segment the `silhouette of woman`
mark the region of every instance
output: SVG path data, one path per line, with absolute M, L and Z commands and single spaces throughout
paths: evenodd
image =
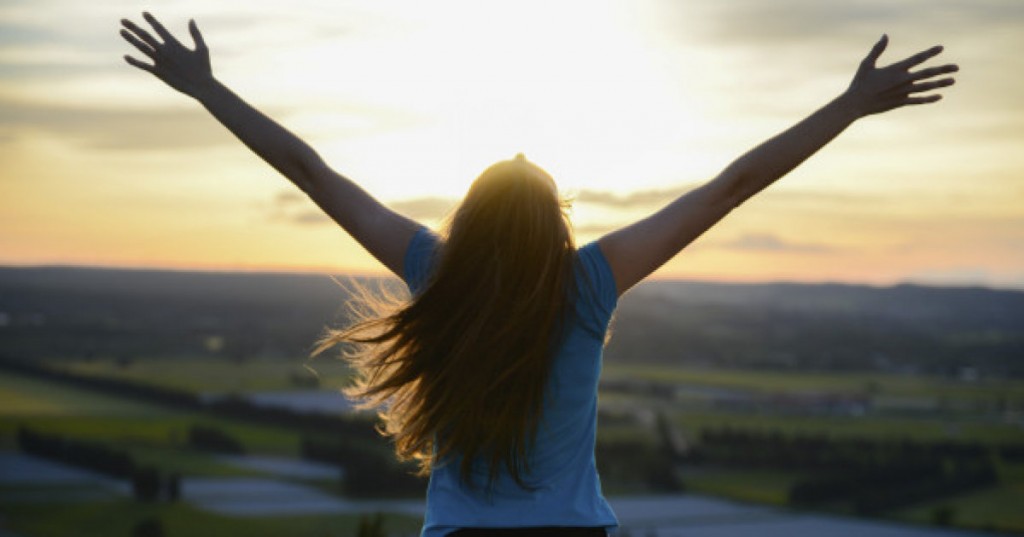
M 341 341 L 357 344 L 348 357 L 359 371 L 359 382 L 347 391 L 379 409 L 385 433 L 392 436 L 399 458 L 418 460 L 422 473 L 430 475 L 423 535 L 603 535 L 618 522 L 602 494 L 594 459 L 598 380 L 606 331 L 618 298 L 746 200 L 788 173 L 859 118 L 905 106 L 938 102 L 940 95 L 923 93 L 953 84 L 954 64 L 911 70 L 942 52 L 936 46 L 885 67 L 875 66 L 888 41 L 884 35 L 861 62 L 848 89 L 806 118 L 738 158 L 714 178 L 647 217 L 577 248 L 553 179 L 521 155 L 490 167 L 477 178 L 441 233 L 436 233 L 389 209 L 326 164 L 310 146 L 239 98 L 212 75 L 208 49 L 194 21 L 188 24 L 195 48 L 186 48 L 148 13 L 142 14 L 158 37 L 126 19 L 120 34 L 153 63 L 125 56 L 125 60 L 196 100 L 253 151 L 304 191 L 314 202 L 411 289 L 412 299 L 342 330 L 329 331 L 315 354 Z

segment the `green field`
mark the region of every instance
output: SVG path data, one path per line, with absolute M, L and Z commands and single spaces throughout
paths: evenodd
M 243 363 L 237 363 L 222 359 L 196 358 L 168 359 L 138 359 L 127 361 L 100 359 L 86 361 L 54 360 L 50 365 L 79 374 L 119 378 L 197 393 L 243 393 L 267 391 L 293 390 L 298 388 L 294 379 L 308 380 L 313 378 L 323 389 L 339 389 L 347 383 L 352 373 L 342 360 L 325 356 L 309 360 L 284 360 L 278 359 L 250 360 Z
M 782 506 L 786 504 L 788 487 L 800 477 L 797 473 L 774 470 L 744 470 L 716 467 L 681 467 L 680 472 L 688 491 L 707 495 L 728 497 L 742 501 Z
M 99 394 L 93 391 L 77 389 L 20 375 L 13 375 L 0 370 L 0 420 L 33 418 L 40 419 L 51 417 L 76 417 L 101 416 L 105 418 L 124 417 L 151 417 L 166 414 L 165 410 L 149 404 Z
M 665 366 L 622 364 L 606 364 L 603 375 L 605 379 L 629 378 L 712 387 L 737 389 L 768 393 L 777 392 L 820 392 L 824 391 L 853 394 L 879 395 L 987 402 L 1001 398 L 1020 407 L 1024 406 L 1024 381 L 995 380 L 989 379 L 972 381 L 954 380 L 940 377 L 868 373 L 823 373 L 677 368 Z
M 672 414 L 674 423 L 695 439 L 699 436 L 700 431 L 707 428 L 730 427 L 763 431 L 774 430 L 789 434 L 825 434 L 837 437 L 860 437 L 876 439 L 950 440 L 969 442 L 996 443 L 1024 442 L 1024 428 L 1014 423 L 977 421 L 967 419 L 903 418 L 840 416 L 792 416 L 762 413 L 700 412 L 686 411 Z
M 164 470 L 205 475 L 236 475 L 243 472 L 220 463 L 208 456 L 185 449 L 188 429 L 196 424 L 216 427 L 236 438 L 254 453 L 293 456 L 298 455 L 299 439 L 294 432 L 270 426 L 255 425 L 162 407 L 129 399 L 100 394 L 92 391 L 0 371 L 0 448 L 13 449 L 17 427 L 24 425 L 43 432 L 116 445 L 127 451 L 140 462 L 152 463 Z
M 24 424 L 37 430 L 114 445 L 129 452 L 139 462 L 187 475 L 224 476 L 256 474 L 228 465 L 207 454 L 186 448 L 187 429 L 197 424 L 214 426 L 242 442 L 249 453 L 298 456 L 299 438 L 295 431 L 177 410 L 46 381 L 0 372 L 0 449 L 13 449 L 16 428 Z M 169 535 L 278 535 L 317 536 L 353 534 L 359 517 L 345 516 L 266 517 L 247 519 L 214 516 L 184 504 L 145 505 L 129 500 L 104 500 L 75 503 L 51 502 L 7 505 L 1 511 L 10 530 L 32 536 L 67 535 L 67 528 L 87 528 L 80 535 L 128 535 L 132 526 L 143 518 L 158 517 Z M 764 412 L 732 412 L 683 408 L 668 402 L 618 393 L 601 394 L 602 405 L 655 405 L 691 441 L 697 441 L 701 430 L 726 426 L 748 429 L 875 438 L 976 441 L 986 443 L 1024 442 L 1024 428 L 1014 422 L 982 416 L 910 417 L 781 415 Z M 980 387 L 939 380 L 867 375 L 800 375 L 739 371 L 697 371 L 668 368 L 608 366 L 605 378 L 627 377 L 682 382 L 690 385 L 779 392 L 808 390 L 855 391 L 869 387 L 876 393 L 932 398 L 939 393 L 964 400 L 995 396 Z M 297 364 L 264 362 L 242 364 L 204 360 L 135 360 L 126 365 L 108 361 L 69 363 L 70 370 L 84 374 L 117 377 L 193 391 L 210 392 L 294 389 L 287 380 Z M 938 508 L 949 507 L 954 525 L 1023 531 L 1024 465 L 1000 465 L 1000 485 L 887 513 L 896 520 L 931 524 Z M 711 467 L 678 468 L 687 491 L 784 506 L 788 488 L 799 475 L 792 472 Z M 649 423 L 625 419 L 604 424 L 598 429 L 601 441 L 640 441 L 654 445 L 659 439 Z M 322 386 L 342 383 L 349 371 L 335 360 L 324 360 Z M 636 481 L 605 482 L 608 494 L 646 493 Z M 1022 391 L 1020 383 L 1004 383 L 992 389 L 1015 404 Z M 391 518 L 387 527 L 414 533 L 421 521 L 414 518 Z
M 180 411 L 0 371 L 0 449 L 14 450 L 17 427 L 24 425 L 35 430 L 112 445 L 128 452 L 138 464 L 155 466 L 162 471 L 194 476 L 233 476 L 262 474 L 229 465 L 208 454 L 188 449 L 185 443 L 188 428 L 195 424 L 214 426 L 241 441 L 249 452 L 294 457 L 298 455 L 299 439 L 295 432 L 274 427 L 255 425 Z M 131 499 L 110 498 L 87 485 L 72 487 L 65 485 L 20 485 L 0 485 L 0 529 L 34 537 L 64 537 L 71 534 L 84 537 L 128 537 L 137 523 L 148 518 L 158 518 L 166 535 L 195 537 L 224 535 L 322 537 L 355 535 L 361 518 L 357 515 L 273 516 L 242 518 L 219 516 L 202 511 L 186 503 L 145 504 Z M 418 517 L 389 515 L 384 518 L 385 530 L 404 533 L 417 533 L 422 522 Z M 77 493 L 97 498 L 70 502 L 66 498 Z M 32 501 L 18 501 L 27 494 L 37 498 Z
M 1003 483 L 994 488 L 958 495 L 940 500 L 929 502 L 893 513 L 892 517 L 901 520 L 920 523 L 930 523 L 936 508 L 951 507 L 953 514 L 952 525 L 985 529 L 993 529 L 1005 531 L 1024 532 L 1024 481 L 1019 480 L 1014 482 Z
M 80 503 L 20 504 L 16 509 L 4 508 L 6 527 L 16 532 L 34 537 L 66 537 L 73 534 L 77 537 L 129 537 L 134 527 L 144 520 L 154 518 L 160 521 L 165 535 L 172 537 L 224 537 L 228 536 L 269 537 L 291 536 L 298 537 L 335 537 L 356 535 L 360 520 L 360 515 L 340 515 L 236 518 L 211 514 L 194 508 L 185 503 L 150 505 L 128 500 Z M 416 517 L 386 515 L 383 522 L 384 531 L 406 534 L 417 534 L 423 521 Z

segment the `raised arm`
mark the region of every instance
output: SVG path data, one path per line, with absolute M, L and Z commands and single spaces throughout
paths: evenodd
M 665 263 L 736 207 L 786 174 L 824 146 L 857 119 L 908 105 L 932 103 L 941 99 L 940 94 L 919 95 L 925 92 L 953 84 L 953 78 L 937 78 L 958 70 L 958 66 L 950 64 L 913 71 L 909 70 L 940 53 L 943 47 L 937 46 L 885 67 L 878 68 L 875 64 L 889 41 L 884 35 L 861 63 L 848 89 L 823 107 L 793 126 L 742 155 L 712 180 L 678 198 L 651 216 L 601 237 L 599 244 L 612 269 L 620 295 Z
M 252 107 L 213 77 L 209 51 L 195 22 L 190 20 L 189 29 L 195 45 L 194 49 L 187 49 L 148 12 L 143 16 L 161 39 L 157 39 L 144 29 L 124 18 L 120 35 L 154 63 L 149 64 L 127 55 L 125 59 L 129 64 L 151 73 L 175 89 L 197 100 L 220 122 L 248 147 L 307 194 L 316 204 L 392 272 L 401 277 L 405 249 L 419 225 L 415 222 L 387 208 L 352 181 L 332 170 L 310 146 L 276 122 Z

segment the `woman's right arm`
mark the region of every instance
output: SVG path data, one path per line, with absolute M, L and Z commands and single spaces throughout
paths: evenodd
M 163 41 L 159 41 L 145 30 L 124 18 L 121 35 L 141 52 L 152 60 L 153 64 L 147 64 L 125 55 L 127 63 L 151 73 L 175 89 L 197 100 L 220 122 L 251 150 L 300 188 L 328 215 L 392 272 L 401 277 L 405 250 L 420 224 L 389 209 L 352 181 L 331 169 L 309 145 L 282 126 L 248 104 L 213 76 L 208 49 L 194 21 L 190 21 L 189 29 L 195 43 L 195 50 L 187 49 L 151 15 L 144 12 L 145 18 Z
M 936 102 L 941 96 L 918 94 L 953 84 L 953 78 L 936 78 L 957 71 L 958 66 L 950 64 L 912 72 L 908 70 L 941 53 L 942 47 L 933 47 L 884 68 L 874 65 L 888 42 L 884 35 L 862 62 L 848 90 L 798 123 L 744 154 L 709 182 L 683 195 L 653 215 L 602 237 L 599 244 L 612 269 L 620 295 L 665 263 L 736 207 L 786 174 L 824 146 L 859 118 L 905 106 Z

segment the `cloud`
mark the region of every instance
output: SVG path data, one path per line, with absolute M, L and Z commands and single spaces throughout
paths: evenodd
M 574 198 L 574 202 L 606 207 L 614 210 L 647 212 L 652 213 L 690 189 L 693 185 L 679 188 L 651 189 L 624 195 L 604 191 L 583 189 Z M 828 210 L 873 204 L 877 206 L 888 200 L 876 194 L 814 190 L 785 190 L 771 193 L 773 203 L 779 205 L 811 206 Z M 329 223 L 333 221 L 314 208 L 306 196 L 299 191 L 287 190 L 279 192 L 274 198 L 272 218 L 304 225 Z M 427 196 L 402 200 L 384 202 L 388 207 L 415 220 L 442 220 L 456 207 L 460 200 L 455 198 Z M 812 253 L 830 251 L 828 246 L 816 244 L 789 243 L 769 234 L 747 234 L 729 242 L 719 243 L 717 247 L 742 250 L 783 251 Z M 613 219 L 608 221 L 589 221 L 574 227 L 578 235 L 601 235 L 629 224 L 634 220 Z
M 789 42 L 819 40 L 834 41 L 837 35 L 861 35 L 865 33 L 881 33 L 886 28 L 911 23 L 916 27 L 942 26 L 949 32 L 973 32 L 981 25 L 985 27 L 1008 25 L 1017 26 L 1024 15 L 1024 3 L 1001 0 L 924 0 L 897 2 L 886 0 L 870 0 L 853 3 L 825 2 L 818 0 L 780 0 L 772 2 L 757 0 L 739 0 L 728 2 L 708 2 L 700 5 L 707 9 L 699 14 L 703 23 L 697 27 L 733 43 L 748 42 Z M 676 16 L 694 16 L 692 12 L 677 11 Z
M 811 243 L 795 243 L 784 240 L 775 235 L 763 233 L 749 233 L 740 236 L 730 241 L 716 243 L 706 246 L 732 250 L 766 252 L 795 253 L 827 253 L 835 250 L 831 247 L 823 244 Z
M 681 187 L 662 189 L 653 189 L 638 191 L 625 195 L 620 195 L 605 191 L 582 189 L 575 198 L 576 202 L 606 206 L 619 209 L 630 209 L 660 206 L 674 199 L 688 189 Z
M 48 29 L 38 26 L 7 21 L 2 23 L 2 31 L 0 31 L 0 47 L 3 47 L 14 44 L 45 44 L 51 42 L 58 34 Z
M 657 190 L 653 189 L 622 196 L 603 191 L 581 190 L 574 200 L 581 203 L 601 205 L 618 209 L 627 209 L 657 207 L 679 195 L 679 189 Z M 417 220 L 442 220 L 457 206 L 460 200 L 453 198 L 428 196 L 401 200 L 383 202 L 390 208 L 410 218 Z M 290 190 L 278 192 L 273 201 L 273 218 L 285 220 L 301 224 L 314 224 L 331 222 L 331 220 L 317 211 L 308 209 L 306 196 L 299 192 Z M 588 223 L 574 229 L 578 234 L 601 234 L 617 228 L 621 224 L 603 223 Z
M 320 211 L 303 211 L 289 216 L 288 219 L 290 222 L 302 225 L 316 225 L 332 223 L 334 222 L 324 213 Z
M 233 145 L 239 143 L 223 129 L 217 127 L 213 120 L 200 110 L 189 112 L 168 109 L 134 110 L 56 106 L 2 100 L 0 104 L 0 128 L 12 132 L 35 132 L 73 140 L 87 148 L 99 150 L 118 150 L 208 148 L 214 145 Z
M 815 189 L 781 189 L 777 188 L 758 195 L 762 198 L 770 198 L 772 204 L 825 207 L 847 207 L 853 205 L 879 205 L 893 200 L 889 197 L 876 193 Z M 651 211 L 659 209 L 680 196 L 699 186 L 698 184 L 688 184 L 676 187 L 643 190 L 624 195 L 604 191 L 583 189 L 575 198 L 576 202 L 602 206 L 622 210 L 646 210 Z
M 280 206 L 286 206 L 306 201 L 308 199 L 306 195 L 297 190 L 291 189 L 293 190 L 281 190 L 274 198 L 274 204 Z
M 435 220 L 439 220 L 443 218 L 458 204 L 458 200 L 449 198 L 433 197 L 423 197 L 390 202 L 387 205 L 394 210 L 404 215 L 417 220 L 424 219 Z
M 301 225 L 318 225 L 332 223 L 331 219 L 324 213 L 301 191 L 293 189 L 279 191 L 272 199 L 268 208 L 268 220 Z
M 622 227 L 623 224 L 609 222 L 607 223 L 590 223 L 579 226 L 574 226 L 573 229 L 576 235 L 597 236 L 603 235 Z
M 787 99 L 787 95 L 823 95 L 842 89 L 863 56 L 882 33 L 888 33 L 892 42 L 880 61 L 883 65 L 930 45 L 943 43 L 948 51 L 936 61 L 955 61 L 963 67 L 957 86 L 944 93 L 952 98 L 941 105 L 953 118 L 970 120 L 980 113 L 998 116 L 1020 110 L 1020 75 L 1018 69 L 1007 69 L 1008 51 L 1024 48 L 1024 2 L 1000 0 L 930 0 L 833 2 L 816 0 L 752 0 L 681 2 L 659 0 L 656 30 L 666 42 L 674 43 L 679 56 L 696 58 L 692 69 L 698 76 L 686 77 L 685 84 L 709 93 L 728 92 L 743 96 L 743 100 L 730 104 L 727 112 L 756 116 L 775 115 L 786 118 L 803 110 L 807 102 Z
M 277 193 L 272 200 L 270 218 L 274 220 L 281 220 L 302 225 L 312 225 L 334 223 L 331 219 L 312 203 L 303 192 L 295 190 L 284 190 Z M 441 220 L 457 205 L 458 200 L 450 198 L 436 197 L 421 197 L 403 200 L 384 202 L 388 207 L 414 220 Z
M 1006 281 L 997 281 L 989 267 L 973 266 L 949 266 L 924 269 L 913 272 L 904 277 L 904 281 L 932 285 L 980 285 L 1006 284 Z

